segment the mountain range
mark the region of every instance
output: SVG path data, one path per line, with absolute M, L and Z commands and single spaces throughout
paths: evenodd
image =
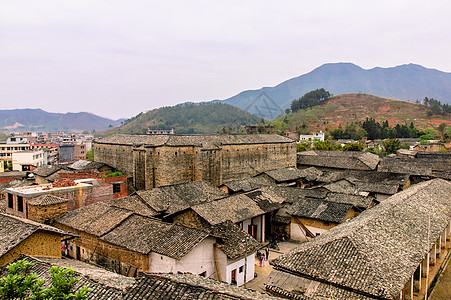
M 352 63 L 329 63 L 321 66 L 306 74 L 288 80 L 273 87 L 266 87 L 256 90 L 247 90 L 225 100 L 214 100 L 230 104 L 269 120 L 273 119 L 278 115 L 284 113 L 294 99 L 298 99 L 306 93 L 315 89 L 323 88 L 336 95 L 352 93 L 358 93 L 369 94 L 381 97 L 409 101 L 413 102 L 417 100 L 421 100 L 425 97 L 432 98 L 451 105 L 451 73 L 444 72 L 414 64 L 409 64 L 388 68 L 377 67 L 372 69 L 364 69 Z
M 0 110 L 0 129 L 6 130 L 27 131 L 47 131 L 62 130 L 67 131 L 100 130 L 104 130 L 111 126 L 116 126 L 120 125 L 122 120 L 113 120 L 101 117 L 94 114 L 84 112 L 74 113 L 53 113 L 47 112 L 41 109 L 16 109 L 12 110 Z

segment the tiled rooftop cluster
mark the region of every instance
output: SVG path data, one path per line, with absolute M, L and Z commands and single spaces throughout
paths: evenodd
M 435 241 L 449 223 L 451 190 L 451 183 L 440 179 L 436 179 L 412 186 L 404 191 L 392 196 L 387 200 L 349 221 L 337 226 L 309 242 L 303 244 L 289 253 L 280 257 L 273 261 L 274 267 L 280 271 L 289 273 L 346 290 L 353 290 L 363 294 L 368 294 L 378 297 L 390 299 L 397 297 Z M 342 296 L 335 299 L 347 299 L 342 292 Z M 430 229 L 427 221 L 430 220 Z

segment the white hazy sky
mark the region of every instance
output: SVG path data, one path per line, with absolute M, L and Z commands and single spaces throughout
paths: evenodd
M 279 1 L 220 1 L 82 0 L 15 0 L 2 1 L 0 11 L 0 109 L 39 108 L 52 112 L 73 112 L 86 111 L 110 118 L 131 117 L 142 111 L 189 101 L 202 101 L 228 98 L 244 90 L 276 85 L 286 80 L 306 73 L 327 62 L 352 62 L 366 69 L 377 67 L 390 67 L 407 63 L 413 63 L 451 73 L 451 0 L 391 0 L 367 1 L 363 0 Z

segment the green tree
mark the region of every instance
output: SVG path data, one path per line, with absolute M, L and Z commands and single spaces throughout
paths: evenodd
M 348 143 L 343 146 L 343 151 L 362 151 L 363 149 L 363 145 L 361 143 L 357 142 L 353 143 Z
M 307 93 L 300 98 L 296 100 L 293 100 L 291 106 L 291 112 L 295 112 L 301 109 L 305 109 L 313 106 L 318 105 L 322 102 L 328 100 L 331 96 L 331 94 L 323 88 L 321 88 Z
M 0 299 L 7 299 L 54 300 L 82 300 L 87 299 L 87 295 L 91 289 L 84 287 L 79 292 L 73 292 L 73 288 L 80 278 L 75 278 L 75 273 L 73 270 L 61 267 L 57 267 L 53 266 L 50 270 L 51 284 L 49 287 L 44 287 L 45 280 L 40 278 L 35 274 L 30 272 L 33 264 L 24 260 L 20 260 L 7 266 L 9 273 L 6 277 L 0 278 Z
M 305 142 L 299 143 L 297 145 L 297 152 L 306 151 L 310 149 L 311 147 L 311 143 L 309 142 L 307 142 L 303 141 Z
M 440 134 L 442 142 L 443 140 L 444 142 L 445 137 L 446 127 L 448 126 L 447 123 L 441 123 L 438 127 L 437 129 Z
M 397 152 L 397 150 L 401 149 L 401 141 L 400 143 L 399 139 L 387 139 L 382 142 L 382 144 L 385 150 L 385 155 L 393 154 Z
M 92 149 L 86 152 L 86 159 L 89 161 L 94 161 L 94 149 Z

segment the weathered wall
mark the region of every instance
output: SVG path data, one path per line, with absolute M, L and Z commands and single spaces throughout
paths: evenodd
M 58 228 L 78 234 L 81 236 L 70 241 L 68 248 L 68 255 L 73 258 L 77 259 L 77 245 L 79 248 L 79 255 L 78 259 L 100 265 L 114 272 L 128 276 L 134 276 L 137 271 L 149 271 L 148 256 L 143 254 L 128 250 L 124 248 L 101 241 L 96 236 L 76 230 L 72 228 L 59 223 L 55 223 L 54 226 Z
M 184 226 L 199 229 L 209 226 L 210 225 L 197 214 L 197 213 L 190 209 L 187 210 L 174 216 L 173 215 L 172 221 L 173 223 Z
M 175 259 L 153 252 L 149 256 L 149 272 L 162 273 L 175 273 L 179 272 L 196 274 L 200 274 L 206 271 L 206 277 L 216 276 L 214 261 L 213 244 L 217 241 L 213 238 L 207 238 L 200 243 L 195 247 L 186 255 L 179 259 Z
M 96 143 L 95 148 L 95 160 L 108 164 L 134 178 L 134 184 L 137 189 L 149 189 L 155 187 L 199 180 L 207 180 L 215 185 L 219 185 L 225 182 L 249 177 L 269 170 L 296 166 L 296 144 L 292 143 L 252 144 L 224 145 L 220 148 L 205 149 L 198 146 L 139 146 L 106 144 Z
M 4 266 L 13 261 L 17 258 L 22 254 L 40 257 L 61 258 L 61 238 L 59 234 L 43 231 L 37 231 L 18 245 L 9 251 L 4 255 L 0 259 L 0 266 Z
M 28 219 L 36 221 L 42 223 L 56 218 L 67 211 L 67 203 L 59 203 L 55 204 L 42 206 L 38 205 L 31 205 L 27 204 L 27 211 Z

